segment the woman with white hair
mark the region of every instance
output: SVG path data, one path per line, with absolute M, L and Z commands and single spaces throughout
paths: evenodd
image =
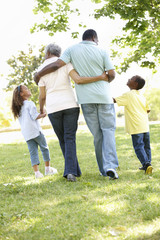
M 81 175 L 81 171 L 79 165 L 76 152 L 76 133 L 78 125 L 79 109 L 71 84 L 69 76 L 74 80 L 76 84 L 90 83 L 95 81 L 104 80 L 109 80 L 104 72 L 101 76 L 93 77 L 80 77 L 73 67 L 71 63 L 69 63 L 56 71 L 43 76 L 40 80 L 38 84 L 40 91 L 39 99 L 40 105 L 40 109 L 41 113 L 45 113 L 44 106 L 46 103 L 46 110 L 51 123 L 56 134 L 59 140 L 59 142 L 65 161 L 65 165 L 64 172 L 63 176 L 69 181 L 76 181 L 76 177 L 78 177 Z M 58 45 L 54 44 L 49 44 L 45 50 L 45 60 L 43 64 L 39 67 L 38 71 L 39 71 L 49 64 L 57 60 L 61 53 L 61 49 Z

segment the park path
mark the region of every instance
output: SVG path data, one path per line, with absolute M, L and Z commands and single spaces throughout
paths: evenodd
M 0 144 L 10 144 L 16 142 L 16 143 L 25 142 L 25 141 L 20 130 L 18 131 L 12 131 L 0 132 Z M 57 138 L 52 128 L 48 128 L 50 129 L 43 129 L 43 132 L 47 139 L 52 139 Z M 78 127 L 78 131 L 82 130 L 85 131 L 89 131 L 86 125 L 85 124 L 83 125 L 79 125 Z
M 25 142 L 20 130 L 18 131 L 10 131 L 0 132 L 0 144 L 8 144 L 16 142 L 16 143 Z M 50 129 L 43 129 L 43 132 L 45 136 L 46 136 L 48 140 L 52 139 L 57 138 L 52 128 L 48 128 Z M 78 127 L 78 131 L 82 131 L 89 132 L 87 125 L 83 123 L 84 124 L 79 124 Z M 124 126 L 124 118 L 122 121 L 122 119 L 118 121 L 117 122 L 117 127 L 120 126 Z M 160 124 L 160 122 L 158 121 L 154 122 L 150 122 L 150 124 Z

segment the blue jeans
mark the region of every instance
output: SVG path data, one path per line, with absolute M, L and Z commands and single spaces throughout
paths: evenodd
M 84 117 L 89 129 L 93 135 L 94 139 L 95 152 L 99 170 L 103 176 L 106 176 L 106 173 L 108 169 L 114 169 L 118 167 L 118 160 L 116 151 L 115 134 L 115 113 L 114 104 L 83 104 L 81 105 Z
M 28 148 L 30 153 L 31 164 L 32 166 L 37 165 L 39 165 L 40 164 L 38 152 L 38 146 L 39 146 L 42 153 L 43 159 L 45 161 L 50 161 L 50 156 L 48 147 L 45 137 L 41 132 L 40 135 L 37 137 L 33 139 L 27 141 Z
M 151 163 L 151 155 L 150 140 L 150 136 L 149 132 L 147 132 L 145 133 L 135 134 L 131 135 L 132 139 L 133 146 L 138 159 L 139 159 L 140 163 L 141 161 L 142 166 L 145 166 L 146 163 Z
M 80 108 L 69 108 L 71 109 L 67 109 L 60 111 L 54 113 L 48 114 L 48 116 L 55 132 L 59 140 L 59 142 L 65 161 L 65 167 L 63 176 L 65 177 L 69 174 L 72 174 L 76 176 L 80 176 L 81 175 L 81 171 L 78 162 L 76 150 L 76 133 L 78 125 L 79 109 Z

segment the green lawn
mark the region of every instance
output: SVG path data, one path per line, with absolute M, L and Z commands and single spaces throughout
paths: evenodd
M 0 239 L 19 240 L 86 240 L 96 239 L 101 240 L 119 239 L 156 240 L 160 240 L 160 165 L 159 161 L 160 143 L 160 125 L 150 125 L 152 156 L 153 174 L 150 176 L 145 175 L 143 171 L 138 170 L 140 164 L 136 157 L 131 144 L 131 137 L 125 133 L 124 128 L 117 128 L 116 133 L 117 151 L 119 160 L 120 168 L 118 169 L 119 179 L 111 182 L 108 178 L 100 176 L 98 170 L 93 147 L 93 139 L 90 133 L 84 130 L 79 130 L 77 136 L 77 149 L 79 161 L 83 176 L 76 182 L 68 182 L 62 177 L 63 173 L 64 163 L 57 139 L 46 136 L 49 145 L 51 156 L 51 165 L 58 169 L 58 174 L 54 176 L 47 176 L 42 179 L 35 180 L 29 157 L 27 146 L 24 141 L 10 144 L 0 144 Z M 44 166 L 42 158 L 40 154 L 41 162 L 40 169 L 44 174 Z

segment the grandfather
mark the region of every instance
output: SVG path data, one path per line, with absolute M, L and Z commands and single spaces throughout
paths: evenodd
M 105 70 L 108 77 L 108 82 L 104 81 L 99 81 L 91 83 L 81 84 L 75 84 L 76 94 L 77 94 L 78 102 L 81 106 L 85 120 L 87 124 L 89 129 L 94 137 L 94 141 L 95 151 L 97 161 L 100 173 L 104 176 L 108 176 L 112 179 L 118 179 L 118 175 L 116 169 L 118 166 L 118 162 L 116 150 L 115 135 L 115 113 L 113 100 L 111 94 L 110 86 L 110 82 L 115 78 L 115 73 L 114 68 L 112 64 L 108 55 L 105 50 L 98 48 L 98 38 L 97 33 L 92 29 L 90 29 L 85 31 L 82 37 L 83 41 L 66 49 L 60 58 L 55 62 L 50 64 L 44 68 L 39 72 L 35 74 L 35 82 L 38 83 L 40 78 L 45 75 L 56 70 L 70 62 L 72 63 L 74 68 L 80 76 L 89 76 L 89 77 L 101 75 Z

